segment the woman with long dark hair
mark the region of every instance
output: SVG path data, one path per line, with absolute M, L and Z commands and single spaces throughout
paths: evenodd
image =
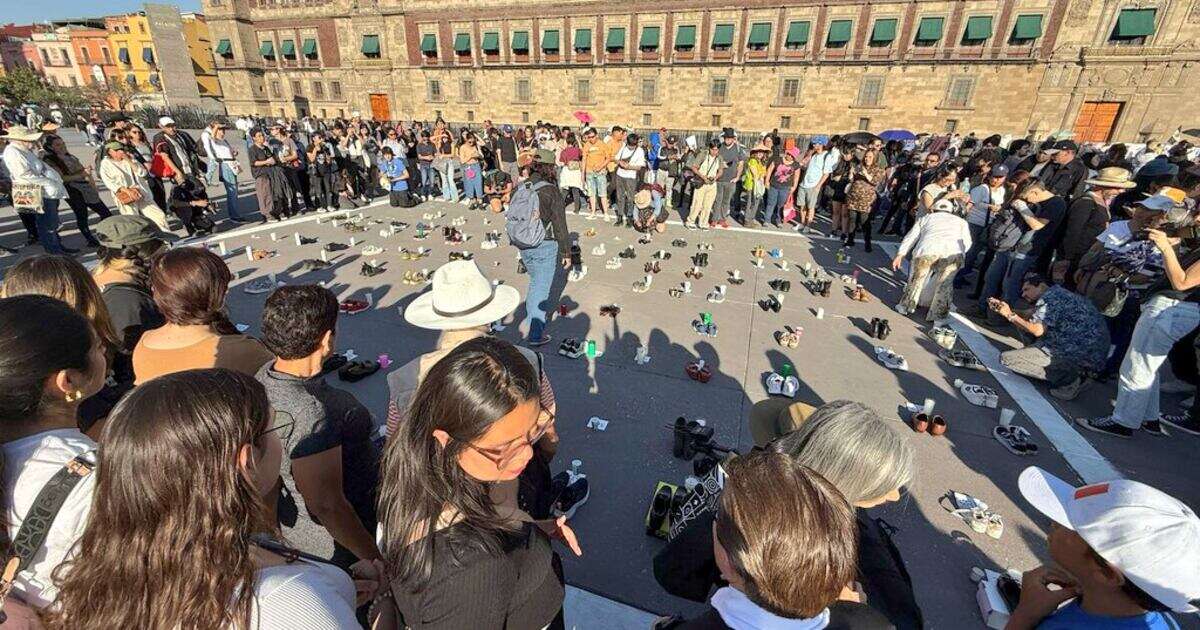
M 90 516 L 73 555 L 60 572 L 59 609 L 52 614 L 49 626 L 58 629 L 140 628 L 285 630 L 359 628 L 354 615 L 355 588 L 339 568 L 301 556 L 276 541 L 277 530 L 261 497 L 278 479 L 284 443 L 290 439 L 295 422 L 271 409 L 263 386 L 252 378 L 223 368 L 176 372 L 141 385 L 117 406 L 106 425 Z
M 94 247 L 99 244 L 90 229 L 88 218 L 88 209 L 96 213 L 102 220 L 113 214 L 100 199 L 93 173 L 71 154 L 62 138 L 56 135 L 46 135 L 43 140 L 43 160 L 62 176 L 67 195 L 66 201 L 76 217 L 76 226 L 89 244 Z
M 492 337 L 478 337 L 456 347 L 430 369 L 413 397 L 408 418 L 391 438 L 384 459 L 380 505 L 385 557 L 390 568 L 392 594 L 405 626 L 414 630 L 450 629 L 497 630 L 505 628 L 562 628 L 563 583 L 560 563 L 550 544 L 550 535 L 563 539 L 578 555 L 578 543 L 563 519 L 535 522 L 513 506 L 498 503 L 490 492 L 495 482 L 516 479 L 533 456 L 533 445 L 552 425 L 554 417 L 541 406 L 538 372 L 512 344 Z
M 163 253 L 151 261 L 150 284 L 154 301 L 166 322 L 163 326 L 144 333 L 133 351 L 133 364 L 138 385 L 161 375 L 194 368 L 225 367 L 250 375 L 255 374 L 262 365 L 274 357 L 258 340 L 241 334 L 229 319 L 225 309 L 225 298 L 232 275 L 225 263 L 219 256 L 204 248 L 184 247 Z

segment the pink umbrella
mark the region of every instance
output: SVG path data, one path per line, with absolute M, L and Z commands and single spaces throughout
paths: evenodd
M 592 123 L 593 119 L 590 113 L 582 110 L 578 110 L 572 115 L 583 124 L 588 124 Z

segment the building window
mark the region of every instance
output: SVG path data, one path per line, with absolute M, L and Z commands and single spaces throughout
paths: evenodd
M 530 121 L 530 117 L 529 112 L 525 111 L 521 113 L 521 122 L 524 123 L 529 123 Z
M 333 98 L 342 98 L 342 88 L 340 82 L 335 80 L 330 82 L 331 93 Z
M 50 58 L 48 49 L 42 49 L 41 51 L 43 59 L 44 65 L 52 65 Z
M 1029 14 L 1025 15 L 1018 15 L 1008 42 L 1014 45 L 1031 45 L 1042 35 L 1042 26 L 1043 16 L 1039 14 Z
M 108 48 L 103 48 L 101 49 L 105 64 L 112 64 L 110 52 Z
M 715 26 L 711 47 L 715 51 L 728 51 L 732 48 L 734 33 L 734 24 L 719 24 Z
M 728 78 L 713 78 L 710 83 L 709 98 L 710 103 L 718 104 L 722 104 L 726 102 L 727 96 Z
M 831 20 L 826 40 L 826 48 L 845 48 L 850 40 L 852 35 L 852 31 L 853 21 L 848 19 L 842 20 Z
M 858 120 L 858 129 L 861 131 L 868 131 L 870 126 L 870 118 L 866 117 L 860 117 Z
M 437 56 L 438 48 L 436 35 L 432 33 L 427 33 L 422 36 L 420 47 L 422 54 L 432 58 Z
M 696 38 L 696 26 L 692 25 L 682 25 L 678 27 L 674 41 L 674 49 L 680 51 L 690 51 L 694 49 Z
M 590 79 L 581 78 L 576 80 L 575 91 L 575 101 L 579 103 L 590 103 L 592 99 Z
M 779 125 L 780 129 L 790 129 L 792 120 L 790 116 L 781 116 Z
M 944 129 L 945 133 L 955 133 L 958 125 L 958 120 L 954 119 L 947 119 L 945 122 Z
M 532 102 L 532 94 L 531 79 L 524 77 L 516 79 L 515 86 L 515 101 L 521 103 L 527 103 Z
M 621 53 L 625 50 L 626 41 L 625 27 L 613 27 L 608 29 L 605 46 L 606 51 L 610 53 Z
M 69 77 L 71 87 L 76 87 L 78 86 L 78 82 L 76 77 L 72 75 L 72 76 Z
M 313 93 L 315 98 L 320 99 L 324 99 L 324 86 L 323 82 L 319 81 L 313 81 Z
M 765 51 L 769 46 L 772 28 L 771 24 L 767 22 L 752 23 L 747 42 L 748 49 L 758 51 Z
M 460 81 L 460 99 L 464 102 L 475 102 L 475 97 L 474 84 L 472 79 L 464 79 Z
M 468 110 L 466 114 L 467 114 L 467 122 L 474 122 L 475 120 L 475 112 L 472 110 Z
M 914 39 L 914 45 L 920 47 L 935 47 L 942 37 L 945 18 L 941 17 L 923 17 L 920 21 Z
M 798 105 L 800 98 L 800 78 L 782 78 L 780 81 L 780 87 L 777 102 L 778 105 Z
M 879 107 L 882 101 L 884 77 L 871 76 L 863 77 L 861 81 L 856 105 L 860 107 Z
M 87 48 L 80 48 L 81 57 L 82 63 L 87 64 L 91 64 L 90 53 Z
M 875 21 L 869 38 L 868 45 L 872 47 L 881 48 L 887 48 L 891 46 L 896 37 L 898 23 L 898 19 L 894 18 L 882 18 Z
M 361 47 L 361 52 L 366 58 L 377 59 L 381 58 L 381 52 L 380 39 L 378 35 L 363 35 Z
M 943 107 L 951 108 L 969 108 L 975 84 L 975 79 L 971 77 L 953 77 L 949 81 Z
M 303 96 L 302 87 L 301 81 L 297 80 L 292 80 L 291 83 L 292 88 L 293 96 L 298 97 Z
M 657 80 L 654 78 L 643 78 L 641 81 L 640 94 L 641 102 L 646 103 L 652 103 L 657 102 Z
M 1109 37 L 1109 43 L 1119 45 L 1144 45 L 1146 41 L 1155 31 L 1156 8 L 1132 8 L 1121 10 L 1113 30 Z
M 281 98 L 282 96 L 281 83 L 277 80 L 272 80 L 270 86 L 271 90 L 271 94 L 273 98 Z
M 962 39 L 962 44 L 968 46 L 981 46 L 987 42 L 992 35 L 993 23 L 993 18 L 990 16 L 972 16 L 968 18 Z
M 718 114 L 713 114 L 710 118 L 710 126 L 718 128 L 721 126 L 721 116 Z
M 427 100 L 433 102 L 439 102 L 443 100 L 442 88 L 440 80 L 434 79 L 427 80 Z
M 648 127 L 652 125 L 652 115 L 649 113 L 642 113 L 642 125 Z

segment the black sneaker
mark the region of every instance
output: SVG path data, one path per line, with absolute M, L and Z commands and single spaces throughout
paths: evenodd
M 552 512 L 555 517 L 564 517 L 569 520 L 573 517 L 578 508 L 588 501 L 590 494 L 590 488 L 586 475 L 577 475 L 573 483 L 568 484 L 552 506 Z
M 1161 424 L 1165 424 L 1189 434 L 1197 436 L 1200 436 L 1200 422 L 1188 414 L 1182 414 L 1178 415 L 1162 415 L 1159 420 Z
M 1141 429 L 1153 435 L 1163 437 L 1168 437 L 1169 434 L 1162 425 L 1161 420 L 1147 420 L 1141 425 Z
M 1133 430 L 1117 423 L 1110 417 L 1092 418 L 1076 418 L 1076 424 L 1091 431 L 1115 437 L 1126 438 L 1131 438 L 1133 435 Z

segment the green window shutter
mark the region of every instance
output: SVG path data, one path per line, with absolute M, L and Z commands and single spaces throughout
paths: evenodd
M 850 41 L 852 30 L 852 20 L 834 20 L 830 22 L 827 38 L 827 44 L 844 44 Z
M 229 55 L 232 53 L 231 42 L 229 39 L 220 39 L 215 50 L 215 54 L 222 56 Z
M 647 26 L 642 29 L 641 37 L 639 43 L 639 47 L 643 49 L 653 50 L 657 50 L 659 44 L 660 32 L 660 27 L 656 26 Z
M 984 41 L 990 38 L 992 34 L 992 16 L 973 16 L 968 19 L 964 35 L 964 40 L 973 41 Z
M 500 48 L 499 39 L 499 32 L 485 32 L 483 35 L 481 47 L 484 52 L 491 53 L 498 53 Z
M 281 41 L 281 54 L 285 57 L 294 59 L 296 56 L 296 49 L 294 41 L 290 39 Z
M 548 30 L 543 33 L 542 47 L 543 51 L 557 53 L 560 48 L 560 32 L 557 30 Z
M 748 38 L 748 44 L 753 45 L 760 45 L 764 46 L 769 45 L 772 27 L 770 23 L 753 23 Z
M 871 43 L 884 44 L 889 43 L 895 40 L 898 20 L 896 19 L 877 19 L 874 24 L 870 40 Z
M 471 39 L 469 33 L 457 33 L 455 36 L 454 45 L 454 49 L 457 54 L 464 55 L 469 54 L 471 50 Z
M 625 27 L 613 27 L 608 30 L 607 34 L 605 47 L 609 50 L 617 50 L 625 48 Z
M 273 41 L 262 41 L 260 47 L 260 54 L 265 58 L 274 58 L 275 55 L 274 50 Z
M 437 50 L 437 42 L 436 35 L 430 33 L 423 35 L 421 42 L 420 48 L 423 53 L 430 54 L 436 54 Z
M 715 29 L 712 44 L 713 47 L 727 47 L 732 46 L 734 30 L 734 25 L 730 24 L 718 24 Z
M 376 55 L 380 54 L 380 44 L 378 35 L 364 35 L 362 39 L 361 52 L 365 55 Z
M 302 46 L 302 54 L 306 56 L 317 56 L 317 43 L 315 39 L 304 39 Z
M 590 51 L 592 47 L 592 33 L 591 29 L 576 29 L 574 36 L 574 48 L 579 51 Z
M 936 42 L 941 39 L 943 32 L 944 18 L 940 17 L 923 17 L 920 21 L 915 40 L 925 42 Z
M 1120 12 L 1114 34 L 1114 38 L 1128 38 L 1145 37 L 1153 34 L 1155 30 L 1155 22 L 1156 8 L 1146 9 L 1125 9 Z
M 693 25 L 683 25 L 678 28 L 674 44 L 675 49 L 685 49 L 694 48 L 696 39 L 696 27 Z
M 802 46 L 808 43 L 810 35 L 811 23 L 807 21 L 798 21 L 789 23 L 785 44 L 789 46 Z
M 513 34 L 512 47 L 513 51 L 520 52 L 528 52 L 529 48 L 529 31 L 515 31 Z
M 1036 39 L 1041 36 L 1043 15 L 1018 15 L 1012 34 L 1012 40 L 1031 40 Z

